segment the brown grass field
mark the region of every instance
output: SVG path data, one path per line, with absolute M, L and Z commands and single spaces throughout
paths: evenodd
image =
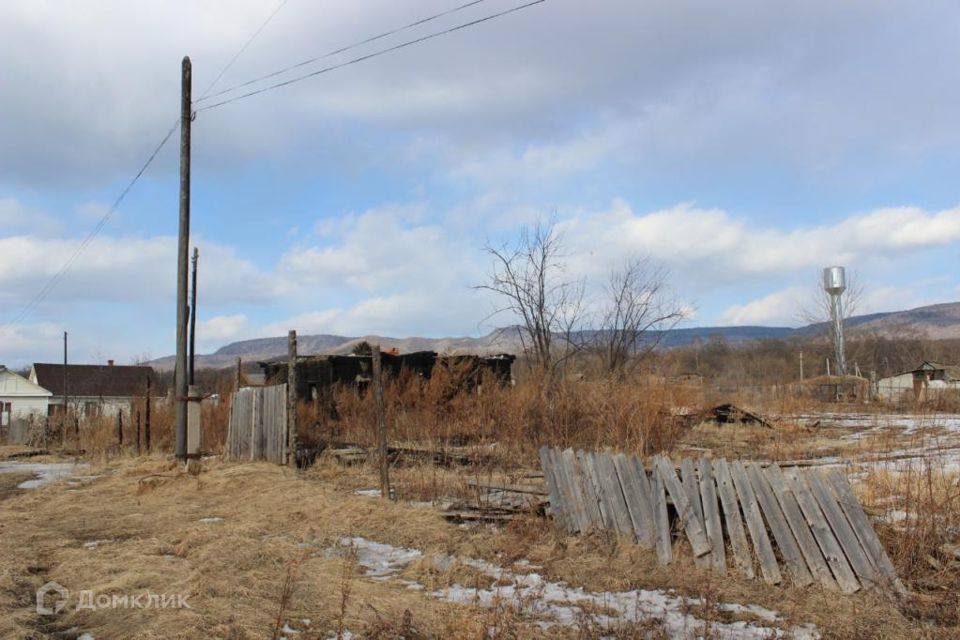
M 922 428 L 902 430 L 883 408 L 856 406 L 861 426 L 844 426 L 836 408 L 780 398 L 732 400 L 777 417 L 772 427 L 684 425 L 671 417 L 671 408 L 708 406 L 717 399 L 699 389 L 617 381 L 564 383 L 547 395 L 531 384 L 450 397 L 441 379 L 425 385 L 393 384 L 388 394 L 390 440 L 483 453 L 483 465 L 445 468 L 424 464 L 392 468 L 396 503 L 354 493 L 377 486 L 376 470 L 365 464 L 344 467 L 324 454 L 306 472 L 264 463 L 233 463 L 220 457 L 228 407 L 209 407 L 205 414 L 205 448 L 211 453 L 192 474 L 170 459 L 170 416 L 159 407 L 154 425 L 157 452 L 136 457 L 128 434 L 120 451 L 110 421 L 85 424 L 81 430 L 82 466 L 73 477 L 27 491 L 15 487 L 24 476 L 0 475 L 0 638 L 184 638 L 492 638 L 565 637 L 573 638 L 730 637 L 739 620 L 758 637 L 790 637 L 811 625 L 824 638 L 955 638 L 960 634 L 960 562 L 943 549 L 960 538 L 960 503 L 954 434 L 939 417 L 918 406 L 912 419 Z M 722 578 L 694 565 L 685 543 L 677 542 L 675 563 L 658 567 L 655 554 L 608 534 L 570 536 L 536 513 L 525 514 L 501 527 L 447 523 L 432 502 L 472 496 L 467 480 L 513 480 L 537 469 L 536 448 L 542 444 L 623 451 L 637 454 L 702 455 L 795 461 L 823 458 L 842 460 L 911 596 L 898 603 L 875 591 L 844 596 L 815 587 L 768 586 L 730 574 Z M 607 595 L 644 589 L 674 598 L 690 628 L 680 634 L 667 616 L 616 617 L 614 604 L 583 604 L 576 618 L 545 628 L 541 607 L 557 583 Z M 315 442 L 338 440 L 371 446 L 374 420 L 370 400 L 345 390 L 337 396 L 337 421 L 311 406 L 299 409 L 301 438 Z M 182 594 L 190 608 L 75 608 L 83 590 L 109 595 Z M 353 538 L 419 551 L 415 558 L 374 576 L 363 546 L 342 544 Z M 36 589 L 52 579 L 72 591 L 68 607 L 55 616 L 38 615 L 33 604 Z M 534 572 L 543 578 L 543 593 L 503 591 L 516 597 L 483 597 Z M 730 604 L 753 605 L 777 612 L 776 620 Z M 20 450 L 0 447 L 0 459 Z M 449 598 L 453 585 L 466 597 Z M 64 460 L 55 453 L 35 460 Z M 491 576 L 490 565 L 506 572 Z

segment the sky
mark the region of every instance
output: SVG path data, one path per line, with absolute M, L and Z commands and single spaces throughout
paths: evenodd
M 682 326 L 802 324 L 823 266 L 845 264 L 864 288 L 861 312 L 897 310 L 958 299 L 957 242 L 960 238 L 960 71 L 960 5 L 955 0 L 838 2 L 549 0 L 527 9 L 216 108 L 201 109 L 235 93 L 198 102 L 193 126 L 191 243 L 200 249 L 197 351 L 206 353 L 235 340 L 286 334 L 477 336 L 513 322 L 491 294 L 476 290 L 493 267 L 483 247 L 513 242 L 524 225 L 552 219 L 564 242 L 565 276 L 597 292 L 611 270 L 639 256 L 667 272 L 670 291 L 689 313 Z M 11 366 L 62 358 L 62 331 L 70 332 L 72 362 L 134 361 L 173 354 L 175 345 L 176 238 L 178 219 L 178 137 L 176 133 L 68 270 L 37 304 L 30 304 L 73 255 L 178 118 L 181 56 L 192 57 L 196 99 L 463 4 L 464 0 L 288 0 L 210 90 L 211 83 L 281 2 L 264 0 L 86 0 L 5 0 L 0 8 L 0 361 Z M 524 0 L 486 0 L 427 23 L 275 77 L 278 82 L 523 4 Z

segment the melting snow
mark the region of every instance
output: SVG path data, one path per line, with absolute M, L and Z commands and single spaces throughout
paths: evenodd
M 67 476 L 71 475 L 76 466 L 74 463 L 27 463 L 6 461 L 0 463 L 0 473 L 14 473 L 29 472 L 34 473 L 36 478 L 19 483 L 18 488 L 25 489 L 34 489 Z
M 205 517 L 199 519 L 198 522 L 206 524 L 210 524 L 223 522 L 225 520 L 221 517 Z
M 585 617 L 602 626 L 613 627 L 623 621 L 658 620 L 672 637 L 695 638 L 702 634 L 706 623 L 688 611 L 704 604 L 699 598 L 683 598 L 666 591 L 641 589 L 622 592 L 592 592 L 560 582 L 551 582 L 534 572 L 528 573 L 514 572 L 478 559 L 441 555 L 434 558 L 435 565 L 442 570 L 458 562 L 472 567 L 495 580 L 500 585 L 484 589 L 455 585 L 430 593 L 434 597 L 447 602 L 490 607 L 501 602 L 522 604 L 521 610 L 544 628 L 555 625 L 574 626 Z M 373 579 L 384 580 L 392 578 L 411 562 L 424 556 L 420 550 L 392 546 L 357 537 L 341 539 L 339 548 L 328 550 L 329 555 L 343 555 L 346 549 L 353 549 L 359 563 Z M 801 639 L 819 638 L 819 634 L 812 625 L 795 626 L 786 631 L 752 621 L 710 622 L 710 628 L 716 637 L 749 639 L 791 637 Z M 749 615 L 768 625 L 782 620 L 777 612 L 754 605 L 720 603 L 718 609 L 726 612 Z M 402 581 L 408 588 L 423 589 L 421 583 Z M 525 568 L 530 565 L 516 564 Z
M 111 539 L 98 539 L 83 543 L 84 548 L 92 550 L 97 549 L 99 546 L 115 542 Z
M 367 497 L 375 497 L 379 498 L 382 494 L 380 489 L 362 489 L 354 491 L 355 495 Z

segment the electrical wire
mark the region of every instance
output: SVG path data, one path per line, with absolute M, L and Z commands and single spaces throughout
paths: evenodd
M 395 51 L 486 22 L 546 2 L 546 0 L 536 0 L 521 5 L 424 36 L 411 40 L 356 58 L 287 80 L 201 107 L 197 108 L 197 112 L 209 110 L 276 89 L 361 62 Z
M 12 324 L 18 324 L 34 309 L 38 306 L 63 278 L 83 252 L 101 231 L 123 201 L 132 188 L 143 175 L 180 125 L 179 117 L 150 155 L 133 178 L 129 182 L 97 224 L 88 234 L 63 265 L 37 293 L 21 311 Z
M 169 130 L 147 159 L 133 178 L 126 186 L 103 216 L 61 267 L 35 295 L 19 313 L 13 323 L 18 324 L 24 319 L 50 294 L 76 262 L 83 252 L 103 229 L 133 187 L 160 152 L 180 125 L 182 119 L 178 116 Z M 283 8 L 289 0 L 282 0 L 276 8 L 259 26 L 221 70 L 204 92 L 208 94 L 272 20 Z
M 289 0 L 282 0 L 276 8 L 264 21 L 230 60 L 221 70 L 203 93 L 199 99 L 193 102 L 198 102 L 204 99 L 251 44 L 260 34 L 278 13 L 282 10 Z
M 415 21 L 329 52 L 303 61 L 236 85 L 209 95 L 205 94 L 194 103 L 199 103 L 237 90 L 280 75 L 296 69 L 376 41 L 402 32 L 463 10 L 486 1 L 487 0 L 474 0 L 450 9 Z

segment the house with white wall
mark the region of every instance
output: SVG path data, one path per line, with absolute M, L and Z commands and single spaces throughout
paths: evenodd
M 26 433 L 31 421 L 48 416 L 48 408 L 52 392 L 1 365 L 0 366 L 0 435 L 8 441 L 19 443 L 25 441 Z
M 106 365 L 68 364 L 65 369 L 63 364 L 43 363 L 33 363 L 29 377 L 30 381 L 51 391 L 50 405 L 53 409 L 51 413 L 63 407 L 66 395 L 70 413 L 79 417 L 111 416 L 121 412 L 129 416 L 134 402 L 145 396 L 147 379 L 155 379 L 153 368 L 146 366 L 135 366 L 115 365 L 111 359 Z M 155 394 L 160 390 L 154 385 L 151 392 Z

